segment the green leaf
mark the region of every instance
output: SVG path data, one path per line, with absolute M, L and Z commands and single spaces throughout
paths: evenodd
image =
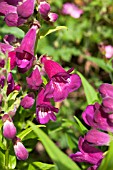
M 84 135 L 88 130 L 82 123 L 75 115 L 74 117 L 76 121 L 78 126 L 75 126 L 79 128 L 77 129 Z
M 37 170 L 35 169 L 40 170 L 49 170 L 54 167 L 55 167 L 55 165 L 43 163 L 41 162 L 32 162 L 34 163 L 30 164 L 28 170 Z
M 24 31 L 23 31 L 17 27 L 10 27 L 10 30 L 9 28 L 6 24 L 4 27 L 1 27 L 0 32 L 6 34 L 13 34 L 14 35 L 18 38 L 23 38 L 25 34 L 24 35 Z
M 59 149 L 51 140 L 43 131 L 31 122 L 29 120 L 29 125 L 31 126 L 33 130 L 40 139 L 42 142 L 42 143 L 44 146 L 47 152 L 53 161 L 54 161 L 58 168 L 58 170 L 80 170 L 80 169 L 77 165 L 77 164 L 73 162 L 70 158 Z
M 8 165 L 10 169 L 15 169 L 16 165 L 16 156 L 9 155 L 9 164 Z
M 24 130 L 19 134 L 17 136 L 22 139 L 20 140 L 23 140 L 31 131 L 32 133 L 32 128 L 30 127 Z M 47 127 L 44 125 L 38 125 L 35 127 Z
M 9 94 L 7 98 L 7 101 L 11 100 L 15 100 L 17 96 L 19 93 L 19 91 L 15 90 Z
M 41 39 L 48 35 L 52 33 L 60 30 L 67 29 L 67 27 L 65 26 L 58 26 L 54 28 L 52 27 L 53 28 L 49 27 L 51 28 L 45 28 L 47 29 L 40 30 L 40 39 Z
M 94 89 L 85 78 L 80 72 L 77 72 L 77 73 L 81 78 L 84 89 L 85 94 L 87 101 L 88 104 L 92 104 L 98 101 L 99 101 L 99 99 L 97 93 Z
M 113 141 L 111 141 L 110 144 L 108 152 L 104 159 L 103 159 L 101 164 L 98 169 L 99 170 L 105 170 L 103 169 L 108 170 L 113 170 Z

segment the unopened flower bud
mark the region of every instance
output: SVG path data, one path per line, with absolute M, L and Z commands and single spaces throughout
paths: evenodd
M 50 12 L 50 4 L 48 4 L 48 3 L 44 1 L 45 2 L 40 2 L 40 5 L 38 7 L 39 12 L 42 16 L 42 17 L 46 18 L 47 17 L 49 12 Z
M 13 123 L 11 119 L 8 114 L 4 114 L 6 115 L 3 115 L 2 119 L 4 123 L 3 128 L 3 134 L 5 138 L 9 139 L 13 139 L 15 137 L 16 133 L 16 128 Z
M 48 15 L 50 23 L 51 22 L 55 22 L 58 18 L 58 14 L 50 12 Z
M 24 97 L 21 101 L 20 105 L 25 109 L 30 109 L 33 105 L 35 101 L 34 96 L 34 94 L 32 93 L 30 93 Z
M 14 141 L 13 139 L 14 145 L 14 151 L 17 158 L 17 159 L 22 160 L 26 160 L 27 159 L 29 154 L 25 147 L 24 146 L 21 142 L 19 138 L 15 137 Z

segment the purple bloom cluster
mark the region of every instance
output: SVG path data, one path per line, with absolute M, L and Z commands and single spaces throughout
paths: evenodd
M 51 98 L 56 102 L 60 102 L 67 98 L 68 94 L 78 89 L 81 85 L 81 81 L 80 77 L 76 74 L 72 74 L 73 68 L 67 71 L 58 63 L 50 59 L 46 55 L 41 56 L 40 60 L 37 63 L 37 56 L 35 56 L 35 47 L 37 43 L 37 35 L 41 27 L 39 22 L 35 19 L 28 22 L 27 21 L 29 17 L 33 14 L 34 10 L 35 2 L 34 0 L 0 0 L 0 15 L 4 16 L 4 20 L 8 26 L 21 26 L 26 23 L 29 24 L 29 29 L 28 31 L 22 40 L 17 39 L 14 35 L 5 35 L 4 39 L 4 43 L 0 43 L 0 51 L 1 55 L 0 62 L 0 66 L 1 70 L 0 75 L 0 88 L 5 96 L 0 93 L 0 107 L 2 108 L 3 104 L 7 98 L 10 103 L 10 97 L 17 89 L 18 93 L 24 87 L 21 85 L 15 83 L 12 71 L 17 67 L 17 72 L 25 75 L 26 77 L 27 86 L 25 86 L 25 93 L 21 93 L 24 95 L 19 97 L 18 107 L 21 106 L 25 109 L 31 109 L 36 102 L 36 120 L 41 124 L 45 124 L 49 122 L 49 120 L 56 121 L 56 117 L 55 113 L 58 113 L 59 109 L 54 107 L 51 102 Z M 28 152 L 24 146 L 21 141 L 17 136 L 17 131 L 15 126 L 13 122 L 15 114 L 17 110 L 17 106 L 13 103 L 14 109 L 9 111 L 4 107 L 5 109 L 3 110 L 4 114 L 2 114 L 3 128 L 3 136 L 8 139 L 12 141 L 16 157 L 20 160 L 26 160 L 28 157 Z M 50 4 L 43 0 L 43 1 L 39 2 L 38 9 L 39 15 L 40 13 L 40 18 L 50 22 L 55 22 L 59 16 L 55 13 L 51 12 Z M 41 75 L 41 70 L 42 68 L 47 76 L 48 76 L 49 80 L 47 84 L 43 84 L 43 79 Z M 43 67 L 39 69 L 38 64 Z M 4 87 L 6 87 L 6 92 L 4 92 Z M 6 65 L 8 60 L 9 66 Z M 18 95 L 17 97 L 16 101 L 18 99 Z
M 81 162 L 87 162 L 91 164 L 93 164 L 93 166 L 88 168 L 88 170 L 93 169 L 93 170 L 97 170 L 98 166 L 100 165 L 101 161 L 103 158 L 104 157 L 102 151 L 94 147 L 95 146 L 101 146 L 106 145 L 107 147 L 112 139 L 112 137 L 107 133 L 109 132 L 113 132 L 113 85 L 107 83 L 103 83 L 99 88 L 99 92 L 102 97 L 102 104 L 96 103 L 92 105 L 88 105 L 82 115 L 82 117 L 85 123 L 92 128 L 92 129 L 88 131 L 86 135 L 82 139 L 80 136 L 79 142 L 79 146 L 80 152 L 74 153 L 76 154 L 71 154 L 70 156 L 74 161 Z
M 34 10 L 34 2 L 36 1 L 32 0 L 24 0 L 26 1 L 20 0 L 4 0 L 0 1 L 0 15 L 4 16 L 4 19 L 7 25 L 10 26 L 19 26 L 25 23 L 28 18 L 33 14 Z

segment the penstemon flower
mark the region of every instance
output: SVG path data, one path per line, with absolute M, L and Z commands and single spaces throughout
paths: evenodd
M 66 99 L 69 93 L 74 91 L 78 89 L 81 85 L 81 81 L 80 77 L 76 74 L 70 74 L 72 71 L 72 69 L 71 69 L 66 72 L 62 66 L 56 62 L 51 60 L 48 60 L 46 56 L 43 56 L 41 60 L 44 65 L 44 68 L 50 80 L 48 84 L 47 84 L 45 88 L 45 93 L 43 94 L 47 97 L 45 98 L 53 98 L 55 102 L 61 101 L 65 99 L 65 97 Z
M 45 97 L 44 94 L 45 89 L 43 87 L 38 94 L 36 102 L 36 118 L 39 123 L 44 124 L 48 123 L 50 119 L 51 120 L 54 121 L 56 120 L 56 116 L 55 116 L 54 112 L 58 113 L 58 109 L 53 106 L 52 105 L 50 102 L 50 100 Z
M 41 78 L 40 72 L 39 72 L 38 68 L 39 67 L 35 68 L 32 72 L 29 77 L 26 77 L 26 80 L 29 88 L 33 90 L 38 90 L 42 83 L 43 82 Z
M 5 18 L 4 19 L 7 25 L 10 26 L 19 26 L 24 24 L 29 17 L 33 14 L 34 10 L 34 2 L 36 1 L 32 0 L 27 0 L 23 1 L 17 0 L 13 1 L 5 0 L 4 1 L 0 1 L 0 15 L 3 15 Z
M 101 161 L 102 160 L 104 156 L 103 157 L 103 152 L 100 150 L 90 145 L 84 138 L 80 137 L 79 139 L 79 143 L 78 145 L 80 152 L 74 153 L 76 154 L 71 154 L 70 157 L 71 157 L 73 161 L 78 162 L 85 162 L 95 165 L 96 168 L 100 165 Z
M 27 33 L 23 39 L 20 45 L 21 46 L 17 48 L 16 51 L 16 61 L 18 69 L 19 72 L 24 73 L 29 70 L 32 66 L 33 62 L 35 59 L 34 54 L 34 50 L 36 38 L 36 33 L 39 28 L 38 25 L 33 25 Z

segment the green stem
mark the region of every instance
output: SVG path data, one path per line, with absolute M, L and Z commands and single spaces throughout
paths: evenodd
M 7 141 L 6 146 L 7 150 L 6 148 L 5 155 L 5 166 L 6 170 L 10 169 L 8 168 L 9 160 L 9 150 L 10 144 L 9 146 L 9 141 Z

